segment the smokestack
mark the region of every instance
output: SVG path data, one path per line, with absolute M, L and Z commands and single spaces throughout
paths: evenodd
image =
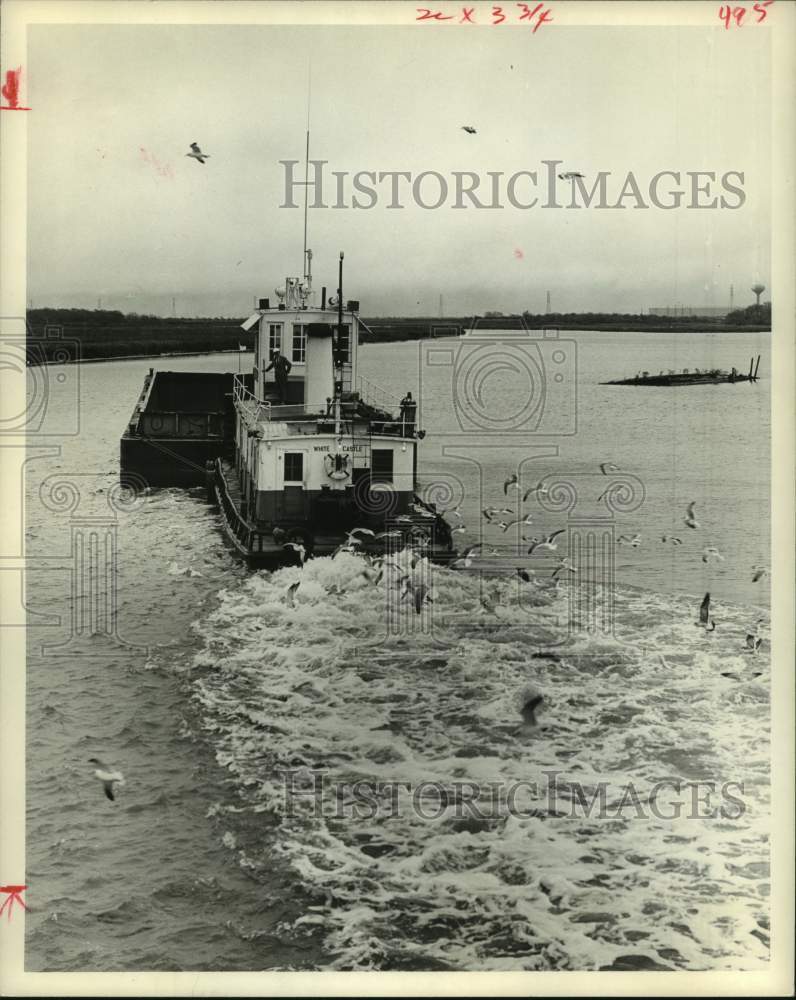
M 322 286 L 321 295 L 321 309 L 325 311 L 326 305 L 326 286 Z

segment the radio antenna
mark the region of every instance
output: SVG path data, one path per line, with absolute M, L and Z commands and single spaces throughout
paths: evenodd
M 306 137 L 305 160 L 305 179 L 304 183 L 305 191 L 304 214 L 303 253 L 303 274 L 305 281 L 308 275 L 307 246 L 308 214 L 308 193 L 307 189 L 309 184 L 308 178 L 309 162 L 310 126 L 311 82 L 311 62 L 308 66 L 307 95 L 307 114 Z

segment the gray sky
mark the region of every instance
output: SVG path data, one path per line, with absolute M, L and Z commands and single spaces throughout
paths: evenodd
M 452 209 L 453 197 L 440 209 L 389 210 L 386 186 L 373 209 L 310 209 L 309 224 L 315 284 L 336 285 L 336 253 L 346 251 L 346 296 L 360 298 L 363 314 L 438 314 L 441 294 L 447 316 L 491 309 L 544 311 L 548 288 L 554 309 L 635 311 L 666 304 L 725 305 L 734 282 L 736 306 L 754 301 L 748 287 L 758 279 L 768 284 L 770 261 L 770 60 L 767 33 L 701 28 L 543 28 L 535 37 L 525 28 L 356 27 L 49 26 L 29 30 L 29 165 L 28 296 L 34 305 L 97 306 L 170 314 L 174 295 L 179 315 L 244 315 L 256 294 L 272 294 L 274 286 L 301 269 L 303 211 L 283 208 L 284 159 L 304 159 L 308 65 L 312 66 L 311 157 L 328 160 L 327 170 L 474 172 L 540 170 L 543 159 L 557 159 L 592 178 L 601 169 L 614 172 L 608 195 L 613 204 L 627 172 L 633 170 L 645 195 L 649 179 L 660 170 L 744 171 L 746 202 L 739 210 L 650 210 Z M 204 167 L 184 155 L 193 139 L 212 157 Z M 465 123 L 479 129 L 472 137 L 459 128 Z

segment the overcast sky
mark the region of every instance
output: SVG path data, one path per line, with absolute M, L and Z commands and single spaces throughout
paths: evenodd
M 49 26 L 29 29 L 29 162 L 28 299 L 34 306 L 77 305 L 170 314 L 174 295 L 178 315 L 245 315 L 256 295 L 269 295 L 287 274 L 301 273 L 303 211 L 283 207 L 285 181 L 280 159 L 304 160 L 308 67 L 312 75 L 311 158 L 328 160 L 327 171 L 474 171 L 486 178 L 487 171 L 541 170 L 543 159 L 556 159 L 589 178 L 606 169 L 619 178 L 608 185 L 614 202 L 627 171 L 634 171 L 642 190 L 660 170 L 744 171 L 746 201 L 739 210 L 650 210 L 452 209 L 453 195 L 437 210 L 389 209 L 385 185 L 374 209 L 310 209 L 309 235 L 316 286 L 336 284 L 336 253 L 346 251 L 346 296 L 360 298 L 363 314 L 439 314 L 441 294 L 447 316 L 491 309 L 544 311 L 547 289 L 554 309 L 634 311 L 670 304 L 726 306 L 734 282 L 736 306 L 753 301 L 750 284 L 768 281 L 770 261 L 770 68 L 768 33 L 701 28 L 543 28 L 535 37 L 525 28 L 470 27 L 449 31 L 434 25 L 384 28 Z M 193 140 L 211 156 L 204 166 L 184 156 Z

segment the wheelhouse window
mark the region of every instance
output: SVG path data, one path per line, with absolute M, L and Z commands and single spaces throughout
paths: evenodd
M 285 483 L 303 483 L 303 466 L 304 456 L 302 452 L 292 453 L 287 452 L 284 456 L 284 479 Z
M 371 483 L 393 484 L 393 451 L 390 449 L 373 449 L 371 461 Z
M 269 351 L 268 355 L 270 359 L 274 351 L 282 351 L 282 323 L 271 323 L 269 326 Z
M 306 356 L 306 327 L 302 324 L 293 324 L 292 333 L 292 361 L 295 363 L 304 363 Z

